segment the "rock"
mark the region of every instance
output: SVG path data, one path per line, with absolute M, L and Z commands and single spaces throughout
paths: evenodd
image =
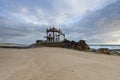
M 90 48 L 89 51 L 89 52 L 93 52 L 96 53 L 98 51 L 95 49 Z
M 31 45 L 31 47 L 44 47 L 45 45 L 45 41 L 41 40 L 37 40 L 36 43 Z
M 77 42 L 73 41 L 71 41 L 70 45 L 72 49 L 75 49 L 77 44 Z
M 63 44 L 62 47 L 65 48 L 71 48 L 71 44 L 70 46 L 71 42 L 69 40 L 65 39 L 62 43 Z
M 40 47 L 41 46 L 54 47 L 60 47 L 73 49 L 85 51 L 88 51 L 89 50 L 89 46 L 86 44 L 85 40 L 80 40 L 79 42 L 71 41 L 70 41 L 66 39 L 65 40 L 59 43 L 47 43 L 41 40 L 37 40 L 35 44 L 33 44 L 33 46 Z
M 79 50 L 85 50 L 85 51 L 90 49 L 88 45 L 86 44 L 85 40 L 81 40 L 77 43 L 76 48 Z
M 101 53 L 109 55 L 111 54 L 110 50 L 107 48 L 102 48 L 98 49 L 98 52 Z
M 68 48 L 79 50 L 80 50 L 84 51 L 89 50 L 89 46 L 86 44 L 85 40 L 81 40 L 78 42 L 66 40 L 65 39 L 62 43 L 64 44 L 63 47 Z

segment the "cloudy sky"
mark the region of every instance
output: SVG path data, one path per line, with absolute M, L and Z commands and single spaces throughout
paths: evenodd
M 54 25 L 58 28 L 61 28 L 66 35 L 66 39 L 78 41 L 81 39 L 83 39 L 87 41 L 87 43 L 92 44 L 120 44 L 120 0 L 0 0 L 0 43 L 4 42 L 5 44 L 6 42 L 13 43 L 33 43 L 37 40 L 42 39 L 44 40 L 45 32 L 46 28 L 50 28 L 49 27 Z

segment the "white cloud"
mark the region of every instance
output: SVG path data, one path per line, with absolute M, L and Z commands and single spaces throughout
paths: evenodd
M 36 24 L 47 24 L 45 25 L 52 24 L 58 25 L 63 24 L 68 24 L 74 21 L 79 17 L 80 18 L 81 16 L 81 18 L 85 16 L 87 14 L 85 13 L 91 12 L 98 9 L 102 8 L 102 7 L 107 5 L 114 1 L 117 1 L 115 0 L 110 0 L 112 1 L 106 0 L 58 0 L 60 1 L 56 0 L 52 0 L 52 4 L 50 5 L 54 6 L 49 11 L 47 8 L 43 8 L 38 5 L 35 5 L 28 8 L 28 7 L 24 5 L 25 6 L 21 5 L 21 8 L 19 4 L 19 6 L 17 12 L 12 11 L 14 12 L 11 13 L 15 13 L 11 15 L 15 17 L 16 17 L 22 21 L 23 20 L 24 22 Z M 15 0 L 14 4 L 16 2 Z
M 35 22 L 33 19 L 33 23 L 38 22 L 42 22 L 46 24 L 47 22 L 49 25 L 49 22 L 53 24 L 62 24 L 72 22 L 75 18 L 80 17 L 86 15 L 86 13 L 90 12 L 91 11 L 97 10 L 101 8 L 106 6 L 115 1 L 118 1 L 116 0 L 50 0 L 52 1 L 47 0 L 47 2 L 49 2 L 53 7 L 49 9 L 47 7 L 49 6 L 45 4 L 42 4 L 47 6 L 41 7 L 41 6 L 37 4 L 37 5 L 33 3 L 37 3 L 37 0 L 34 1 L 36 2 L 31 3 L 31 0 L 29 5 L 29 1 L 27 5 L 23 4 L 24 2 L 25 1 L 20 1 L 12 0 L 11 2 L 8 0 L 2 0 L 1 2 L 5 3 L 6 5 L 10 4 L 8 5 L 12 8 L 14 8 L 10 11 L 14 11 L 13 12 L 15 11 L 13 10 L 17 11 L 18 8 L 18 11 L 17 14 L 20 15 L 22 14 L 23 20 L 25 15 L 26 16 L 28 16 L 29 17 L 34 14 L 34 16 L 38 15 L 37 16 L 38 20 L 35 19 Z M 27 21 L 30 22 L 28 21 L 32 22 L 31 21 L 30 19 L 29 21 L 27 17 L 24 18 L 26 19 L 27 18 Z M 41 0 L 39 1 L 40 3 L 44 2 L 46 2 Z M 38 18 L 38 16 L 39 16 L 41 17 Z M 14 9 L 16 8 L 17 8 L 16 10 Z M 21 16 L 20 17 L 21 19 Z
M 37 34 L 35 34 L 35 31 L 37 31 L 37 29 L 41 30 L 42 27 L 40 26 L 47 25 L 49 27 L 49 25 L 55 25 L 62 28 L 65 32 L 68 39 L 79 40 L 79 39 L 85 39 L 88 40 L 89 43 L 95 42 L 94 43 L 120 43 L 119 33 L 120 35 L 119 28 L 120 26 L 119 26 L 120 20 L 116 20 L 116 17 L 114 16 L 114 18 L 112 17 L 112 19 L 111 18 L 105 17 L 105 16 L 108 16 L 103 11 L 102 16 L 104 15 L 104 17 L 99 16 L 96 11 L 101 9 L 101 10 L 106 7 L 108 5 L 118 0 L 50 0 L 51 3 L 49 5 L 51 5 L 52 7 L 50 7 L 48 5 L 45 4 L 43 8 L 42 5 L 39 5 L 33 2 L 33 4 L 32 5 L 30 4 L 29 3 L 27 5 L 24 4 L 24 6 L 21 1 L 16 1 L 16 0 L 14 0 L 11 2 L 8 0 L 4 1 L 6 5 L 9 6 L 8 4 L 10 3 L 10 8 L 6 8 L 2 9 L 5 10 L 5 12 L 2 12 L 3 14 L 6 13 L 7 10 L 7 14 L 5 15 L 7 17 L 10 18 L 11 21 L 13 22 L 9 22 L 7 26 L 7 28 L 9 25 L 10 27 L 17 29 L 18 31 L 21 30 L 21 32 L 18 32 L 19 33 L 25 32 L 25 31 L 21 30 L 21 28 L 25 28 L 26 31 L 28 30 L 28 33 L 26 32 L 26 35 L 23 36 L 20 34 L 19 38 L 16 38 L 16 42 L 19 39 L 24 41 L 24 39 L 25 39 L 25 42 L 29 38 L 29 39 L 32 38 L 34 41 L 35 39 L 39 39 L 35 35 L 39 36 Z M 19 3 L 19 6 L 14 5 L 15 3 Z M 95 14 L 96 15 L 97 14 L 98 16 L 95 16 L 91 14 Z M 17 22 L 20 24 L 15 24 Z M 64 26 L 59 26 L 59 25 L 64 25 Z M 42 3 L 43 0 L 40 1 Z M 111 11 L 111 13 L 115 11 Z M 10 9 L 10 8 L 13 8 L 13 9 Z M 111 16 L 110 14 L 107 14 Z M 90 17 L 90 16 L 93 16 L 93 17 Z M 20 26 L 23 26 L 23 27 L 20 27 Z M 35 34 L 35 35 L 32 35 L 32 34 Z M 85 20 L 84 18 L 86 18 Z M 12 32 L 10 32 L 12 34 Z M 30 33 L 29 35 L 28 33 Z M 13 41 L 15 41 L 14 39 Z M 116 16 L 119 17 L 119 16 Z M 45 29 L 46 27 L 44 28 Z M 43 32 L 42 33 L 43 34 Z M 15 36 L 16 37 L 16 35 Z
M 59 0 L 53 0 L 54 12 L 55 13 L 56 13 L 53 18 L 55 18 L 55 22 L 58 24 L 63 24 L 70 23 L 74 20 L 79 17 L 80 17 L 84 16 L 83 17 L 89 12 L 95 11 L 100 9 L 112 3 L 113 2 L 118 1 L 116 0 L 110 0 L 112 1 L 106 0 L 63 0 L 57 1 Z

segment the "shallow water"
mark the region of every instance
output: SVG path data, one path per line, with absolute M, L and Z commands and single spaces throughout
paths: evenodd
M 89 45 L 91 49 L 92 48 L 97 49 L 102 48 L 115 49 L 120 49 L 120 45 Z

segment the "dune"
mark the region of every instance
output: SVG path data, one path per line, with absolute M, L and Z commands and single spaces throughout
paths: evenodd
M 109 55 L 97 54 L 92 53 L 88 52 L 77 51 L 68 49 L 60 48 L 56 48 L 42 47 L 44 48 L 40 48 L 22 49 L 10 49 L 0 48 L 0 80 L 120 80 L 120 57 L 118 56 Z

